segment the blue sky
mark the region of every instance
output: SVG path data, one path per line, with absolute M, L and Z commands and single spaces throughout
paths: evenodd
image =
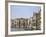
M 33 16 L 33 12 L 38 12 L 39 11 L 41 7 L 39 6 L 25 6 L 15 5 L 11 5 L 11 9 L 10 7 L 11 11 L 11 18 L 18 18 L 16 17 L 21 18 L 28 18 Z

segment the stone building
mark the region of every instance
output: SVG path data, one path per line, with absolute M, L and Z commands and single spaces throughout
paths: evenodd
M 39 11 L 36 13 L 36 11 L 33 15 L 32 20 L 32 29 L 35 30 L 40 30 L 41 20 L 41 10 Z
M 15 28 L 15 23 L 13 19 L 11 19 L 11 28 Z
M 16 18 L 12 20 L 11 21 L 11 27 L 18 28 L 28 29 L 35 30 L 40 30 L 41 20 L 41 10 L 37 12 L 34 12 L 32 17 L 28 18 Z
M 32 30 L 36 30 L 36 13 L 34 13 L 32 19 Z
M 15 20 L 11 23 L 13 23 L 12 26 L 16 28 L 22 28 L 26 29 L 31 28 L 31 20 L 27 18 L 26 19 L 24 18 L 18 18 L 14 19 Z
M 40 28 L 41 26 L 41 11 L 40 9 L 39 13 L 35 14 L 37 15 L 36 18 L 36 25 L 37 23 L 36 28 L 38 30 L 42 29 Z

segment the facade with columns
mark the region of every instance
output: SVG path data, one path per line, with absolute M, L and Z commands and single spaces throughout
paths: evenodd
M 16 28 L 31 28 L 31 20 L 27 18 L 26 19 L 22 18 L 18 18 L 14 19 L 14 21 L 12 22 L 12 26 Z
M 18 18 L 11 20 L 11 27 L 18 28 L 30 29 L 35 30 L 40 30 L 41 19 L 41 15 L 40 11 L 41 13 L 41 9 L 39 12 L 34 12 L 32 17 L 28 18 Z

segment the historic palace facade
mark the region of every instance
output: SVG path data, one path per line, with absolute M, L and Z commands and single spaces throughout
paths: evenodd
M 19 28 L 28 28 L 26 29 L 31 28 L 31 20 L 26 18 L 27 19 L 21 18 L 17 18 L 14 20 L 12 20 L 12 27 Z
M 11 19 L 11 27 L 14 28 L 12 27 L 16 28 L 20 28 L 27 29 L 36 30 L 40 30 L 41 18 L 41 12 L 40 14 L 41 11 L 41 10 L 38 12 L 33 13 L 33 16 L 29 18 L 19 18 Z

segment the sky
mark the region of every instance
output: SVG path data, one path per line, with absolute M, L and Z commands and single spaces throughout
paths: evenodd
M 20 5 L 22 6 L 18 5 L 11 5 L 10 9 L 11 11 L 11 18 L 28 18 L 32 17 L 34 12 L 37 13 L 40 9 L 42 7 L 38 6 L 24 6 Z

